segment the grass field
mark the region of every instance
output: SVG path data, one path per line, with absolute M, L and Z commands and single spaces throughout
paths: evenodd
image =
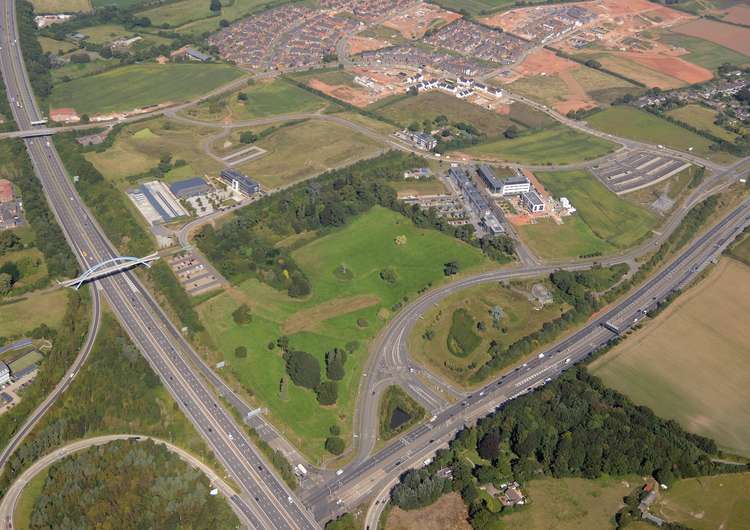
M 151 170 L 158 165 L 160 157 L 165 153 L 171 153 L 173 162 L 179 159 L 185 160 L 188 165 L 180 169 L 179 174 L 168 173 L 166 177 L 168 181 L 189 171 L 194 175 L 207 174 L 221 169 L 221 165 L 213 159 L 205 155 L 200 148 L 201 142 L 210 135 L 217 134 L 215 129 L 187 126 L 161 118 L 157 118 L 126 126 L 119 134 L 111 147 L 102 152 L 89 152 L 84 155 L 106 178 L 114 180 L 122 187 L 132 185 L 124 178 Z
M 449 10 L 466 12 L 472 15 L 479 15 L 501 10 L 511 8 L 516 4 L 516 0 L 437 0 L 435 3 Z M 530 0 L 524 3 L 530 5 L 538 3 L 544 3 L 545 0 Z
M 139 16 L 146 16 L 152 21 L 152 25 L 157 26 L 168 24 L 172 27 L 184 26 L 185 31 L 195 34 L 218 29 L 220 19 L 232 21 L 251 13 L 262 6 L 282 2 L 271 0 L 221 0 L 222 8 L 221 12 L 218 16 L 214 16 L 209 9 L 210 4 L 200 0 L 181 0 L 172 4 L 167 4 L 139 12 Z
M 268 189 L 289 184 L 304 178 L 338 167 L 350 164 L 357 160 L 375 155 L 385 147 L 381 143 L 345 126 L 320 120 L 310 120 L 279 129 L 268 136 L 256 142 L 256 146 L 266 149 L 268 153 L 257 159 L 237 167 L 254 177 Z M 239 132 L 234 132 L 233 137 L 237 148 L 242 144 L 236 143 Z
M 522 238 L 538 256 L 547 259 L 574 258 L 596 254 L 605 254 L 615 251 L 614 247 L 596 236 L 588 225 L 578 216 L 566 217 L 564 224 L 558 225 L 550 219 L 541 219 L 537 223 L 518 226 L 516 228 Z
M 69 42 L 40 36 L 38 39 L 44 53 L 49 53 L 58 54 L 59 51 L 62 50 L 63 54 L 73 50 L 77 49 L 77 46 Z
M 714 124 L 717 115 L 717 111 L 695 104 L 691 104 L 666 112 L 671 117 L 701 130 L 704 130 L 721 139 L 731 142 L 735 141 L 737 135 L 719 126 Z
M 551 195 L 557 198 L 566 196 L 577 209 L 577 213 L 597 237 L 618 248 L 626 248 L 635 244 L 651 231 L 657 220 L 654 214 L 619 197 L 610 191 L 586 170 L 564 172 L 536 173 L 537 177 Z
M 522 486 L 531 500 L 530 504 L 523 509 L 502 517 L 502 528 L 509 530 L 544 530 L 548 529 L 563 530 L 594 529 L 612 528 L 612 517 L 622 505 L 622 498 L 632 492 L 641 482 L 639 477 L 615 478 L 605 477 L 594 480 L 575 478 L 554 479 L 548 478 L 532 480 Z
M 737 259 L 743 262 L 750 267 L 750 237 L 746 234 L 742 240 L 735 244 L 731 247 L 730 254 Z
M 392 103 L 382 106 L 376 103 L 373 107 L 378 114 L 395 121 L 405 127 L 416 121 L 431 120 L 440 115 L 445 115 L 450 123 L 463 122 L 470 123 L 486 135 L 493 137 L 498 136 L 513 123 L 508 117 L 491 111 L 441 92 L 429 92 L 413 97 L 401 98 Z
M 354 75 L 348 72 L 334 68 L 322 68 L 299 73 L 292 74 L 292 78 L 306 83 L 313 79 L 316 79 L 330 85 L 343 85 L 355 88 L 362 88 L 354 82 Z
M 0 266 L 9 261 L 13 261 L 19 269 L 21 275 L 18 281 L 14 284 L 14 288 L 21 288 L 33 284 L 47 275 L 47 269 L 42 252 L 36 248 L 28 248 L 22 250 L 11 252 L 0 256 Z
M 26 530 L 30 528 L 31 516 L 36 500 L 41 496 L 42 490 L 47 477 L 49 467 L 41 471 L 30 481 L 25 485 L 19 498 L 13 514 L 15 528 L 19 530 Z
M 88 0 L 32 0 L 35 13 L 40 14 L 72 13 L 79 12 L 89 12 L 92 8 L 91 2 Z
M 127 66 L 55 86 L 49 99 L 50 108 L 73 107 L 81 114 L 86 113 L 90 114 L 117 111 L 125 111 L 144 106 L 167 102 L 177 102 L 187 100 L 210 91 L 231 81 L 242 75 L 242 71 L 227 65 L 195 64 L 143 64 Z
M 80 29 L 79 32 L 88 36 L 87 42 L 91 42 L 97 44 L 105 44 L 122 37 L 132 37 L 136 35 L 142 36 L 144 38 L 133 46 L 170 44 L 171 40 L 150 33 L 138 32 L 128 29 L 121 25 L 113 24 L 102 24 L 104 25 L 88 26 Z
M 503 139 L 471 147 L 464 150 L 467 154 L 489 159 L 519 163 L 534 164 L 565 164 L 598 158 L 615 150 L 615 145 L 607 141 L 561 126 L 556 126 L 545 130 L 523 134 L 513 139 Z
M 490 358 L 488 351 L 489 343 L 494 339 L 502 344 L 507 345 L 538 329 L 547 321 L 559 316 L 561 309 L 561 304 L 546 305 L 542 310 L 537 310 L 524 294 L 495 283 L 490 283 L 461 290 L 439 302 L 438 306 L 430 309 L 416 324 L 408 339 L 409 351 L 413 358 L 444 378 L 460 385 L 467 385 L 470 378 L 480 366 Z M 474 330 L 480 337 L 480 344 L 472 350 L 468 356 L 460 357 L 449 351 L 448 343 L 449 333 L 455 312 L 464 309 L 476 322 L 482 321 L 486 327 L 485 331 Z M 499 323 L 501 329 L 494 328 L 490 311 L 495 306 L 499 306 L 505 314 Z M 430 340 L 426 335 L 428 329 L 435 333 Z
M 228 120 L 239 121 L 281 114 L 308 112 L 313 112 L 326 106 L 328 102 L 307 91 L 281 80 L 271 80 L 258 82 L 231 94 L 220 98 L 215 101 L 209 101 L 187 111 L 187 115 L 203 120 L 212 121 Z M 239 100 L 237 96 L 241 92 L 246 94 L 248 99 L 244 101 Z
M 750 351 L 750 337 L 747 333 L 747 315 L 750 308 L 750 268 L 733 260 L 722 260 L 710 276 L 680 298 L 642 330 L 593 363 L 590 369 L 608 385 L 625 394 L 637 403 L 649 406 L 657 415 L 677 420 L 685 429 L 715 439 L 721 448 L 750 457 L 750 409 L 746 406 L 750 398 L 750 366 L 746 353 Z
M 384 530 L 413 530 L 417 528 L 436 530 L 471 530 L 472 526 L 467 522 L 468 516 L 468 511 L 462 499 L 458 493 L 450 493 L 443 496 L 433 504 L 425 508 L 407 511 L 396 507 L 391 510 L 387 519 Z
M 591 59 L 597 60 L 608 70 L 624 76 L 628 78 L 642 83 L 649 87 L 674 88 L 685 86 L 685 82 L 681 80 L 645 66 L 627 58 L 613 53 L 589 52 L 577 54 L 576 58 L 585 61 Z
M 414 195 L 431 195 L 442 194 L 446 192 L 446 188 L 441 180 L 437 178 L 433 178 L 428 180 L 406 180 L 389 182 L 389 186 L 397 190 L 400 197 Z
M 750 57 L 715 43 L 699 38 L 671 32 L 665 32 L 659 36 L 659 40 L 673 46 L 686 49 L 689 53 L 680 57 L 690 62 L 702 66 L 711 70 L 715 70 L 724 63 L 729 63 L 741 65 L 750 63 Z
M 25 295 L 13 301 L 5 301 L 0 304 L 0 311 L 4 315 L 0 322 L 0 336 L 7 337 L 20 336 L 30 331 L 43 323 L 55 328 L 61 321 L 65 312 L 67 301 L 67 293 L 63 290 L 51 290 L 44 292 L 36 292 Z
M 616 106 L 590 116 L 587 120 L 591 126 L 614 135 L 654 144 L 662 144 L 680 150 L 687 151 L 691 146 L 695 154 L 708 158 L 712 158 L 713 152 L 709 150 L 711 141 L 649 113 L 627 106 Z
M 98 59 L 88 63 L 69 63 L 61 67 L 51 70 L 53 82 L 58 84 L 71 80 L 100 73 L 107 69 L 119 64 L 119 60 L 115 59 Z
M 433 230 L 418 229 L 407 219 L 389 210 L 376 207 L 341 229 L 307 243 L 293 252 L 292 256 L 310 280 L 313 292 L 308 299 L 298 301 L 255 280 L 250 280 L 199 305 L 198 310 L 218 351 L 222 353 L 232 374 L 257 396 L 258 404 L 268 407 L 270 419 L 299 447 L 317 463 L 324 457 L 323 442 L 332 424 L 340 424 L 344 439 L 349 438 L 357 387 L 369 340 L 381 329 L 391 312 L 392 306 L 431 282 L 436 283 L 443 279 L 443 263 L 457 259 L 463 271 L 479 268 L 488 263 L 479 250 Z M 339 398 L 336 406 L 320 407 L 312 391 L 289 384 L 286 401 L 280 396 L 279 383 L 284 374 L 284 362 L 278 349 L 268 351 L 267 344 L 282 335 L 289 335 L 291 348 L 305 350 L 318 357 L 323 365 L 324 352 L 352 341 L 360 343 L 345 363 L 346 376 L 339 383 Z M 243 326 L 235 325 L 230 314 L 242 303 L 249 304 L 253 314 L 253 323 Z M 386 267 L 393 267 L 399 279 L 394 285 L 380 279 L 379 272 Z M 339 279 L 333 274 L 343 263 L 353 273 L 350 280 Z M 238 359 L 232 353 L 239 344 L 248 347 L 248 358 Z M 407 241 L 405 245 L 396 245 L 394 239 L 405 234 Z
M 396 131 L 396 127 L 383 121 L 369 117 L 354 111 L 345 111 L 341 112 L 333 112 L 330 114 L 335 114 L 336 116 L 361 125 L 377 132 L 384 134 L 390 134 Z
M 716 529 L 737 530 L 747 530 L 750 526 L 750 473 L 691 478 L 677 481 L 667 492 L 660 492 L 660 497 L 652 507 L 651 512 L 664 517 L 671 522 L 677 522 L 696 530 L 712 530 Z

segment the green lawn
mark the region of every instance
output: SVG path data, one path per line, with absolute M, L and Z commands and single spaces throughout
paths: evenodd
M 55 86 L 49 99 L 50 108 L 73 107 L 81 114 L 86 113 L 90 114 L 117 111 L 125 111 L 144 106 L 167 102 L 178 102 L 188 100 L 226 84 L 242 75 L 241 71 L 229 65 L 193 64 L 144 64 L 127 66 Z
M 340 124 L 319 120 L 309 120 L 294 125 L 280 128 L 268 136 L 257 141 L 255 145 L 268 151 L 265 155 L 238 167 L 255 178 L 267 188 L 282 186 L 323 172 L 327 170 L 350 164 L 363 158 L 374 156 L 385 147 L 382 143 Z M 233 150 L 245 146 L 238 143 L 239 131 L 235 131 L 230 139 L 234 142 Z
M 699 38 L 667 31 L 660 35 L 659 40 L 673 46 L 686 49 L 689 53 L 680 57 L 681 58 L 709 69 L 715 70 L 724 63 L 730 63 L 738 65 L 746 64 L 750 61 L 749 57 L 730 49 L 715 43 Z
M 665 145 L 679 150 L 686 151 L 692 147 L 695 154 L 708 158 L 714 154 L 709 148 L 712 142 L 707 139 L 649 113 L 629 106 L 616 106 L 590 116 L 587 120 L 591 126 L 611 134 L 653 144 Z
M 713 123 L 717 116 L 717 112 L 711 109 L 695 104 L 691 104 L 666 112 L 671 117 L 701 130 L 706 131 L 714 136 L 729 142 L 734 142 L 737 137 L 737 135 Z
M 606 254 L 616 250 L 613 246 L 597 237 L 586 223 L 578 215 L 565 218 L 564 224 L 558 225 L 550 219 L 541 219 L 534 224 L 522 225 L 516 227 L 521 237 L 539 257 L 547 259 L 575 258 L 598 254 Z
M 596 236 L 611 245 L 620 248 L 626 248 L 635 244 L 651 231 L 657 222 L 656 216 L 649 211 L 619 197 L 609 190 L 586 170 L 561 172 L 539 173 L 535 174 L 544 186 L 555 198 L 567 197 L 577 209 L 577 214 Z
M 313 292 L 307 300 L 294 299 L 256 280 L 250 280 L 199 305 L 198 310 L 211 338 L 228 365 L 227 369 L 257 397 L 258 404 L 269 408 L 270 417 L 289 438 L 318 464 L 324 456 L 323 443 L 332 424 L 339 424 L 344 438 L 349 439 L 356 392 L 368 344 L 390 316 L 392 306 L 406 296 L 413 297 L 418 289 L 443 279 L 443 263 L 457 260 L 463 272 L 489 264 L 479 250 L 437 231 L 417 228 L 403 216 L 380 207 L 375 207 L 341 229 L 307 243 L 293 252 L 293 257 L 310 280 Z M 336 406 L 320 407 L 312 391 L 289 384 L 285 401 L 281 398 L 279 382 L 286 372 L 279 348 L 268 350 L 267 344 L 282 335 L 289 335 L 291 348 L 305 350 L 316 356 L 324 367 L 324 353 L 335 347 L 342 347 L 352 340 L 359 343 L 345 363 L 346 376 L 339 383 L 339 398 Z M 248 304 L 253 314 L 252 323 L 242 326 L 234 324 L 231 314 L 242 303 Z M 394 285 L 383 281 L 378 274 L 386 267 L 392 267 L 399 278 Z M 351 279 L 338 279 L 334 273 L 343 264 L 352 272 Z M 233 352 L 241 344 L 249 350 L 246 358 L 236 358 Z M 396 245 L 395 237 L 406 235 L 406 245 Z
M 226 119 L 238 121 L 281 114 L 313 112 L 327 106 L 328 102 L 301 88 L 281 80 L 260 81 L 244 88 L 239 91 L 212 101 L 204 102 L 196 108 L 186 111 L 189 116 L 204 120 L 215 121 Z M 237 98 L 240 92 L 247 96 L 247 100 L 243 101 Z
M 513 139 L 503 139 L 471 147 L 464 150 L 467 154 L 482 157 L 511 162 L 527 164 L 565 164 L 598 158 L 615 150 L 615 145 L 607 141 L 561 126 L 557 126 L 544 130 L 523 134 Z
M 0 312 L 4 315 L 0 320 L 0 336 L 5 337 L 22 336 L 43 323 L 53 328 L 59 325 L 65 312 L 67 300 L 67 295 L 63 289 L 44 292 L 36 292 L 25 295 L 14 301 L 0 301 Z
M 750 472 L 740 474 L 720 475 L 679 480 L 667 492 L 660 492 L 660 497 L 652 507 L 651 512 L 663 517 L 672 522 L 677 522 L 696 530 L 712 530 L 716 529 L 741 530 L 750 528 Z
M 18 502 L 13 513 L 15 528 L 22 530 L 30 529 L 31 515 L 36 501 L 40 496 L 49 471 L 49 467 L 41 471 L 25 485 L 19 497 Z
M 91 4 L 89 0 L 32 0 L 35 12 L 39 14 L 73 13 L 78 12 L 87 12 L 91 11 Z
M 59 51 L 62 50 L 63 54 L 73 50 L 77 49 L 77 46 L 71 43 L 66 41 L 58 40 L 46 37 L 37 37 L 44 53 L 49 53 L 58 54 Z
M 492 340 L 508 345 L 538 329 L 546 322 L 559 316 L 563 306 L 556 304 L 548 305 L 538 311 L 524 293 L 504 287 L 496 283 L 488 283 L 461 290 L 438 303 L 437 307 L 430 308 L 416 324 L 408 339 L 409 351 L 414 359 L 449 381 L 464 386 L 468 384 L 472 376 L 490 357 L 488 349 Z M 480 340 L 467 356 L 459 356 L 451 351 L 449 341 L 455 313 L 462 311 L 470 315 L 474 322 L 482 322 L 485 326 L 485 331 L 473 330 Z M 494 306 L 499 306 L 503 313 L 498 328 L 494 327 L 490 311 Z M 434 335 L 429 339 L 428 330 Z

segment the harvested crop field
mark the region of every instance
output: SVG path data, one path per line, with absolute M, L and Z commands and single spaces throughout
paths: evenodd
M 690 63 L 678 57 L 674 57 L 661 54 L 653 54 L 637 52 L 622 52 L 620 55 L 650 69 L 680 80 L 687 84 L 701 83 L 709 80 L 713 78 L 713 73 L 709 70 L 700 66 Z
M 628 396 L 637 403 L 649 406 L 659 416 L 675 419 L 687 430 L 715 439 L 721 448 L 750 457 L 750 383 L 750 337 L 747 333 L 747 315 L 750 310 L 750 267 L 733 260 L 724 258 L 707 279 L 681 297 L 645 327 L 591 365 L 592 372 L 603 379 L 605 383 Z
M 725 21 L 737 24 L 750 25 L 750 7 L 738 5 L 734 6 L 727 10 L 726 14 L 723 18 Z
M 741 53 L 750 56 L 750 28 L 746 28 L 705 19 L 700 19 L 675 27 L 673 31 L 687 35 L 705 39 Z
M 460 14 L 451 11 L 445 10 L 436 5 L 428 4 L 423 2 L 416 5 L 385 21 L 383 26 L 399 31 L 404 38 L 413 39 L 417 39 L 423 37 L 427 30 L 435 29 L 448 24 L 460 18 Z

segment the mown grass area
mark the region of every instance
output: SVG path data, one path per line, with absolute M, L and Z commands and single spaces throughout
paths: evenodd
M 665 31 L 660 35 L 659 40 L 672 46 L 686 49 L 689 53 L 680 57 L 689 62 L 702 66 L 711 70 L 715 70 L 724 63 L 731 63 L 739 66 L 750 62 L 750 57 L 746 56 L 735 51 L 710 41 L 695 37 L 676 33 L 669 31 Z
M 513 139 L 502 139 L 464 149 L 467 154 L 494 160 L 530 164 L 565 164 L 594 159 L 605 155 L 615 150 L 616 146 L 609 142 L 574 130 L 563 126 L 557 126 L 547 129 L 523 134 Z
M 587 122 L 593 127 L 614 135 L 648 143 L 664 145 L 683 151 L 693 148 L 693 153 L 710 159 L 716 154 L 710 150 L 711 141 L 688 130 L 671 123 L 647 112 L 628 106 L 615 106 L 597 113 L 587 118 Z
M 649 407 L 662 417 L 675 419 L 687 430 L 715 439 L 721 448 L 750 457 L 750 409 L 746 406 L 750 397 L 750 389 L 747 384 L 750 373 L 746 352 L 750 351 L 750 340 L 746 331 L 746 316 L 750 308 L 750 267 L 732 260 L 721 261 L 710 276 L 677 300 L 641 330 L 592 364 L 591 370 L 608 385 L 623 393 L 635 402 Z
M 270 80 L 257 82 L 231 94 L 210 100 L 186 111 L 186 115 L 202 120 L 213 121 L 227 120 L 238 121 L 282 114 L 312 112 L 319 110 L 327 106 L 328 102 L 309 92 L 282 80 Z M 238 98 L 241 93 L 248 97 L 244 101 Z
M 583 170 L 545 173 L 540 172 L 535 175 L 554 198 L 567 197 L 576 208 L 577 213 L 595 235 L 616 248 L 628 248 L 641 240 L 656 226 L 657 218 L 653 213 L 619 197 L 604 186 L 590 172 Z
M 661 492 L 657 501 L 652 507 L 651 511 L 671 522 L 677 522 L 695 530 L 734 529 L 746 529 L 750 520 L 750 472 L 740 474 L 720 475 L 679 480 L 665 492 Z
M 501 528 L 510 530 L 549 529 L 563 530 L 596 529 L 610 528 L 613 516 L 622 505 L 622 499 L 643 483 L 636 475 L 620 478 L 604 477 L 594 480 L 578 478 L 547 478 L 531 480 L 522 485 L 530 500 L 530 504 L 510 514 L 501 516 Z
M 565 218 L 563 225 L 559 225 L 550 219 L 540 219 L 536 223 L 517 226 L 516 229 L 522 238 L 538 256 L 547 259 L 576 258 L 587 256 L 611 253 L 615 248 L 595 235 L 589 226 L 578 215 Z
M 67 299 L 65 291 L 61 289 L 53 290 L 33 292 L 11 300 L 4 300 L 0 302 L 0 311 L 4 317 L 0 319 L 0 337 L 22 336 L 43 323 L 51 327 L 59 326 L 65 312 Z
M 90 75 L 94 75 L 119 64 L 117 59 L 98 59 L 94 61 L 86 63 L 69 63 L 59 68 L 55 68 L 51 72 L 53 83 L 62 83 Z
M 479 367 L 490 358 L 488 350 L 492 340 L 508 345 L 538 329 L 547 321 L 559 316 L 564 305 L 555 303 L 538 310 L 523 291 L 488 283 L 462 290 L 444 299 L 424 314 L 416 324 L 408 340 L 409 351 L 413 358 L 449 381 L 465 386 Z M 479 343 L 475 345 L 467 355 L 461 356 L 451 351 L 450 338 L 457 311 L 465 313 L 473 323 L 471 332 L 479 338 Z M 497 324 L 493 324 L 492 308 L 498 306 L 504 314 Z M 483 331 L 476 327 L 480 321 L 485 326 Z
M 59 54 L 59 50 L 63 52 L 63 54 L 73 50 L 77 49 L 77 46 L 69 42 L 40 36 L 38 39 L 44 53 L 48 53 Z
M 176 172 L 168 172 L 165 177 L 168 181 L 186 176 L 212 173 L 221 169 L 221 165 L 213 159 L 205 155 L 201 149 L 201 144 L 207 137 L 216 133 L 216 129 L 185 125 L 163 118 L 156 118 L 125 126 L 118 134 L 112 146 L 101 152 L 93 151 L 85 153 L 85 157 L 108 179 L 112 180 L 120 187 L 127 187 L 133 184 L 125 178 L 147 172 L 157 166 L 163 154 L 172 154 L 172 162 L 183 159 L 188 163 Z
M 425 409 L 399 386 L 392 385 L 387 388 L 381 399 L 379 414 L 379 437 L 383 440 L 388 440 L 400 433 L 407 431 L 409 428 L 418 423 L 425 417 Z
M 87 12 L 91 11 L 92 7 L 90 0 L 31 0 L 35 11 L 38 14 L 76 13 L 77 12 Z
M 449 122 L 454 123 L 462 122 L 471 124 L 484 134 L 493 137 L 500 135 L 513 123 L 508 116 L 502 115 L 444 93 L 440 92 L 429 92 L 421 95 L 404 98 L 395 98 L 391 104 L 387 100 L 373 104 L 370 108 L 379 114 L 406 127 L 415 122 L 431 121 L 440 115 L 446 116 Z
M 375 207 L 341 229 L 304 243 L 292 253 L 292 257 L 311 282 L 312 294 L 306 299 L 295 299 L 256 280 L 249 280 L 200 304 L 197 308 L 220 360 L 227 360 L 227 370 L 247 389 L 255 395 L 258 404 L 269 408 L 269 418 L 317 464 L 325 457 L 323 443 L 332 424 L 339 424 L 343 439 L 349 439 L 356 393 L 368 343 L 392 315 L 394 305 L 415 294 L 421 288 L 444 280 L 443 263 L 457 260 L 462 271 L 477 270 L 489 264 L 479 250 L 434 230 L 417 228 L 403 216 L 380 207 Z M 285 375 L 285 363 L 278 348 L 269 349 L 268 344 L 283 335 L 289 336 L 290 348 L 304 350 L 314 355 L 324 367 L 324 352 L 357 341 L 345 364 L 345 376 L 339 383 L 338 400 L 335 406 L 319 407 L 314 392 L 290 383 L 282 396 L 280 381 Z M 243 302 L 251 308 L 252 322 L 245 325 L 234 324 L 231 314 Z M 390 267 L 396 275 L 395 284 L 382 280 L 379 272 Z M 247 347 L 247 357 L 238 359 L 234 353 L 238 345 Z M 398 246 L 394 239 L 402 234 L 406 237 L 406 243 Z M 345 275 L 336 274 L 342 265 L 350 272 Z
M 314 119 L 286 127 L 282 127 L 254 144 L 268 151 L 264 156 L 237 167 L 270 189 L 290 184 L 299 180 L 339 167 L 347 165 L 364 158 L 374 156 L 385 148 L 384 144 L 340 124 Z M 235 131 L 231 139 L 236 149 L 247 146 L 238 142 L 240 131 Z
M 167 102 L 174 103 L 187 100 L 206 93 L 232 81 L 242 75 L 241 71 L 229 65 L 211 64 L 141 64 L 126 66 L 95 75 L 56 85 L 53 89 L 49 102 L 51 108 L 72 107 L 80 114 L 91 114 L 115 111 L 125 111 L 140 107 Z
M 716 111 L 696 104 L 691 104 L 679 108 L 668 111 L 666 114 L 675 119 L 692 126 L 698 129 L 703 130 L 719 138 L 733 143 L 737 137 L 736 134 L 715 124 L 714 122 L 718 114 Z

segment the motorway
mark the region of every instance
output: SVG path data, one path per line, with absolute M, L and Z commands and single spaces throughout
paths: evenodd
M 318 528 L 318 524 L 290 490 L 275 474 L 231 415 L 226 411 L 201 377 L 195 373 L 187 358 L 199 357 L 184 340 L 174 340 L 180 335 L 132 271 L 97 280 L 96 287 L 108 302 L 118 320 L 190 420 L 244 492 L 243 508 L 246 518 L 254 528 L 304 529 Z M 79 197 L 49 137 L 26 138 L 25 143 L 34 168 L 54 213 L 83 270 L 118 255 Z M 14 3 L 10 0 L 0 0 L 2 7 L 0 11 L 0 68 L 19 130 L 32 129 L 31 122 L 41 118 L 32 93 L 18 42 Z
M 186 451 L 166 441 L 153 437 L 134 434 L 121 434 L 117 435 L 106 435 L 79 440 L 58 448 L 44 456 L 35 462 L 20 475 L 8 490 L 0 502 L 0 520 L 9 528 L 18 502 L 25 485 L 46 468 L 70 455 L 90 448 L 107 444 L 117 440 L 132 440 L 143 441 L 147 439 L 164 446 L 192 467 L 201 471 L 208 477 L 212 485 L 221 491 L 244 526 L 249 525 L 243 509 L 243 501 L 231 487 L 207 465 Z

